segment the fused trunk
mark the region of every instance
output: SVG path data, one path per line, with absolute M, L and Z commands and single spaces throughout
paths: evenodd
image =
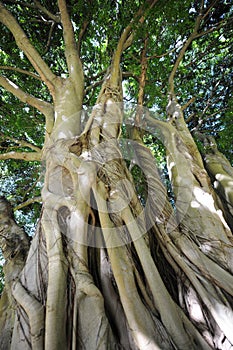
M 151 132 L 151 123 L 159 129 L 167 149 L 168 166 L 175 195 L 176 215 L 169 201 L 151 153 L 142 143 L 139 132 L 140 123 L 137 117 L 137 127 L 130 127 L 130 137 L 137 165 L 143 170 L 147 188 L 147 202 L 145 207 L 139 202 L 132 176 L 123 158 L 119 138 L 123 112 L 120 75 L 118 85 L 113 85 L 108 75 L 99 97 L 98 104 L 94 107 L 80 136 L 75 136 L 80 126 L 80 113 L 64 108 L 72 98 L 73 90 L 66 85 L 64 95 L 60 87 L 58 102 L 55 106 L 56 120 L 52 134 L 47 136 L 44 152 L 46 167 L 44 186 L 42 193 L 43 203 L 41 218 L 24 267 L 19 278 L 11 282 L 12 298 L 10 293 L 7 297 L 16 310 L 10 315 L 4 315 L 6 321 L 3 329 L 9 329 L 8 324 L 15 322 L 10 346 L 10 336 L 3 332 L 2 342 L 4 348 L 19 349 L 111 349 L 115 348 L 136 349 L 204 349 L 216 348 L 225 349 L 232 341 L 230 326 L 233 320 L 231 300 L 233 279 L 232 266 L 231 232 L 221 209 L 221 201 L 213 190 L 199 152 L 180 114 L 177 124 L 157 120 L 144 113 L 148 123 L 147 130 Z
M 141 59 L 142 66 L 137 107 L 124 105 L 122 95 L 122 80 L 120 68 L 121 53 L 132 44 L 134 27 L 144 22 L 146 13 L 158 1 L 154 0 L 146 1 L 123 31 L 118 43 L 95 105 L 91 111 L 82 111 L 84 83 L 83 71 L 72 25 L 64 0 L 57 0 L 63 29 L 66 60 L 69 76 L 66 80 L 55 76 L 32 45 L 12 15 L 0 4 L 0 20 L 12 32 L 19 48 L 23 51 L 48 88 L 53 100 L 53 104 L 46 103 L 26 93 L 6 79 L 1 78 L 1 84 L 25 103 L 29 103 L 43 113 L 46 119 L 46 134 L 42 157 L 42 162 L 45 166 L 41 216 L 34 236 L 31 242 L 14 221 L 8 202 L 0 198 L 0 220 L 1 246 L 5 259 L 5 289 L 0 301 L 0 348 L 13 350 L 104 349 L 146 350 L 165 349 L 169 350 L 232 349 L 233 304 L 232 195 L 232 168 L 225 158 L 220 154 L 214 143 L 203 147 L 203 159 L 185 123 L 181 109 L 174 95 L 174 77 L 185 52 L 193 40 L 198 37 L 202 11 L 196 20 L 194 30 L 182 48 L 169 78 L 170 92 L 167 109 L 168 121 L 157 120 L 148 110 L 142 108 L 148 63 L 146 52 L 148 41 L 146 36 Z M 151 152 L 143 143 L 143 133 L 153 135 L 153 139 L 160 138 L 167 150 L 167 163 L 174 199 L 171 203 Z M 134 176 L 134 167 L 140 174 L 145 190 L 139 194 Z M 41 158 L 39 151 L 33 159 Z M 121 130 L 126 139 L 121 138 Z

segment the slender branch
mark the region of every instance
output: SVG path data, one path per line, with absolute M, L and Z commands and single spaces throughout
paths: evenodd
M 33 107 L 37 108 L 44 115 L 46 119 L 46 130 L 49 134 L 51 132 L 53 127 L 54 121 L 54 113 L 53 106 L 49 103 L 35 97 L 27 93 L 26 93 L 13 82 L 7 78 L 0 76 L 0 86 L 4 87 L 6 90 L 10 92 L 20 100 L 25 103 L 27 103 Z M 19 72 L 25 73 L 24 69 Z M 39 80 L 40 78 L 35 75 Z M 17 71 L 19 71 L 18 68 Z
M 0 1 L 0 21 L 10 30 L 14 37 L 17 45 L 25 54 L 33 66 L 47 86 L 53 95 L 55 83 L 57 79 L 48 66 L 34 47 L 29 40 L 21 27 L 13 16 L 4 6 Z
M 134 78 L 138 83 L 139 81 L 139 77 L 135 74 L 132 72 L 122 72 L 122 77 L 124 78 L 128 78 L 129 77 Z
M 43 54 L 45 55 L 48 51 L 51 43 L 52 34 L 55 27 L 55 22 L 52 22 L 49 32 L 48 39 L 47 41 L 45 50 Z
M 196 97 L 192 97 L 189 101 L 185 102 L 187 103 L 185 104 L 182 106 L 181 107 L 182 112 L 184 110 L 191 104 L 196 100 Z
M 221 113 L 225 110 L 227 109 L 225 109 L 219 110 L 209 115 L 206 114 L 207 111 L 209 106 L 206 106 L 205 111 L 202 112 L 201 116 L 199 116 L 198 120 L 198 124 L 194 127 L 195 132 L 201 129 L 203 125 L 206 121 L 207 118 L 207 120 Z M 210 131 L 209 127 L 208 130 Z
M 42 197 L 40 196 L 32 198 L 31 198 L 26 201 L 22 203 L 21 203 L 13 208 L 14 212 L 15 211 L 19 210 L 31 204 L 36 202 L 41 203 L 42 201 Z
M 79 34 L 78 43 L 77 48 L 78 54 L 80 57 L 81 44 L 83 37 L 85 33 L 90 22 L 89 20 L 85 20 L 83 23 L 82 27 Z
M 52 13 L 43 6 L 41 5 L 39 1 L 35 0 L 34 1 L 34 2 L 37 8 L 43 12 L 47 17 L 51 18 L 54 22 L 59 23 L 60 23 L 60 16 L 52 14 Z
M 22 200 L 22 202 L 25 202 L 25 198 L 27 198 L 28 194 L 31 193 L 38 183 L 42 180 L 43 175 L 41 172 L 40 174 L 36 180 L 34 181 L 33 182 L 31 186 L 26 188 L 23 195 Z
M 6 0 L 3 2 L 12 4 L 11 3 L 19 5 L 22 7 L 25 7 L 33 9 L 38 9 L 45 14 L 55 22 L 58 23 L 60 23 L 60 19 L 59 15 L 55 15 L 53 14 L 44 7 L 37 1 L 34 1 L 34 5 L 26 1 L 20 1 L 10 0 Z
M 43 113 L 46 117 L 50 117 L 53 111 L 53 108 L 51 104 L 37 98 L 25 92 L 17 86 L 17 85 L 7 78 L 0 76 L 0 85 L 13 94 L 19 99 L 23 102 L 28 104 L 36 108 Z
M 164 53 L 159 55 L 155 54 L 150 56 L 147 56 L 147 60 L 150 60 L 156 58 L 161 58 L 171 54 L 172 53 L 177 50 L 177 47 L 174 47 L 174 48 Z M 141 60 L 131 53 L 129 53 L 132 58 L 138 62 L 142 61 Z
M 37 152 L 41 152 L 41 149 L 38 147 L 28 142 L 23 140 L 19 140 L 8 136 L 3 135 L 5 134 L 0 133 L 0 135 L 3 139 L 12 141 L 19 145 L 19 146 L 23 147 L 27 147 Z
M 63 27 L 63 35 L 65 43 L 65 54 L 68 67 L 69 74 L 71 78 L 75 84 L 76 91 L 79 96 L 83 96 L 83 92 L 84 80 L 82 64 L 80 59 L 76 45 L 73 27 L 68 13 L 65 0 L 58 0 L 58 4 L 61 15 L 61 19 Z
M 98 86 L 102 85 L 104 81 L 104 79 L 103 79 L 101 80 L 100 80 L 88 86 L 84 91 L 84 95 L 89 91 L 93 89 Z
M 28 71 L 18 68 L 11 66 L 0 66 L 0 70 L 9 70 L 21 73 L 32 77 L 36 79 L 41 81 L 41 80 L 40 76 L 32 72 Z
M 166 56 L 170 54 L 175 51 L 176 51 L 176 47 L 174 47 L 174 48 L 164 53 L 165 54 L 158 55 L 154 54 L 156 55 L 152 55 L 146 58 L 149 60 L 155 58 L 161 58 Z
M 202 19 L 202 15 L 200 14 L 199 14 L 196 19 L 194 29 L 193 31 L 186 41 L 181 50 L 178 56 L 171 72 L 168 80 L 169 86 L 169 94 L 170 92 L 173 96 L 174 94 L 174 78 L 180 64 L 184 56 L 187 49 L 192 42 L 196 37 L 200 24 Z
M 211 3 L 213 4 L 210 4 L 209 8 L 208 8 L 203 16 L 203 19 L 206 18 L 215 5 L 219 0 L 215 0 Z
M 195 36 L 195 39 L 201 37 L 205 35 L 213 32 L 221 28 L 226 25 L 230 22 L 232 21 L 233 17 L 232 17 L 227 20 L 220 21 L 220 22 L 216 24 L 211 28 L 205 31 L 203 31 L 199 33 Z
M 0 160 L 6 160 L 11 159 L 29 161 L 39 161 L 41 160 L 42 152 L 19 152 L 11 151 L 13 152 L 4 153 L 0 154 Z
M 95 80 L 100 77 L 103 77 L 106 73 L 108 69 L 105 69 L 103 70 L 97 74 L 93 76 L 88 77 L 90 78 L 87 77 L 87 78 L 89 81 L 94 80 Z M 84 65 L 85 67 L 85 62 Z
M 111 79 L 112 85 L 118 85 L 119 73 L 119 68 L 121 57 L 123 51 L 130 46 L 133 40 L 133 36 L 132 29 L 133 31 L 133 26 L 137 21 L 140 25 L 144 22 L 145 18 L 145 12 L 148 8 L 149 7 L 150 9 L 155 5 L 158 0 L 147 0 L 145 4 L 143 4 L 142 8 L 141 6 L 130 22 L 128 26 L 124 29 L 120 38 L 115 52 L 113 56 L 112 64 Z M 146 4 L 147 6 L 144 5 Z
M 195 58 L 190 62 L 187 64 L 186 65 L 187 69 L 189 67 L 198 67 L 198 65 L 200 65 L 204 59 L 208 60 L 209 59 L 210 51 L 213 58 L 215 54 L 215 51 L 214 51 L 217 46 L 219 42 L 219 38 L 214 39 L 216 40 L 211 41 L 211 43 L 207 46 L 205 51 L 198 54 L 196 54 Z M 227 42 L 224 46 L 221 42 L 221 49 L 223 49 L 227 47 L 228 43 Z
M 194 118 L 196 115 L 196 113 L 192 113 L 191 116 L 190 114 L 186 120 L 186 124 L 190 123 Z
M 206 14 L 202 14 L 203 12 L 204 6 L 204 2 L 202 1 L 200 12 L 196 19 L 194 29 L 190 36 L 189 37 L 186 41 L 179 54 L 171 72 L 169 78 L 168 83 L 169 81 L 169 91 L 173 96 L 174 94 L 174 78 L 178 68 L 184 56 L 187 49 L 194 39 L 196 39 L 210 33 L 219 29 L 228 23 L 233 19 L 231 17 L 230 19 L 221 21 L 215 25 L 211 28 L 205 31 L 199 32 L 197 31 L 199 30 L 201 21 L 205 18 Z M 207 11 L 207 13 L 211 10 L 210 9 L 214 6 L 214 2 Z
M 146 55 L 148 42 L 148 36 L 147 36 L 144 41 L 144 46 L 142 50 L 141 57 L 141 72 L 139 80 L 139 88 L 138 97 L 137 101 L 139 106 L 143 106 L 144 97 L 144 93 L 146 81 L 146 76 L 147 72 L 148 62 Z
M 212 114 L 207 116 L 207 112 L 210 107 L 212 104 L 211 102 L 215 95 L 217 88 L 221 81 L 222 80 L 218 80 L 210 92 L 210 95 L 202 112 L 200 116 L 199 117 L 198 125 L 195 128 L 195 130 L 199 130 L 205 121 L 206 120 L 205 115 L 209 118 L 214 115 L 220 113 L 219 109 L 217 112 L 216 112 Z

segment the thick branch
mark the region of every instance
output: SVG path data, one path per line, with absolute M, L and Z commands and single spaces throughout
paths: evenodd
M 20 100 L 25 103 L 27 103 L 33 107 L 37 108 L 40 112 L 44 114 L 46 118 L 46 121 L 47 129 L 51 128 L 53 123 L 53 108 L 51 104 L 42 100 L 39 99 L 27 93 L 20 89 L 17 85 L 7 78 L 0 76 L 0 85 L 10 92 Z M 50 132 L 50 130 L 46 131 Z
M 48 87 L 51 93 L 53 93 L 56 76 L 52 72 L 48 66 L 44 61 L 38 52 L 31 43 L 23 30 L 11 13 L 6 9 L 2 3 L 0 3 L 0 21 L 10 30 L 14 37 L 17 45 L 25 54 L 35 69 L 41 77 Z
M 63 27 L 63 34 L 65 42 L 66 47 L 65 48 L 65 54 L 68 67 L 69 74 L 71 78 L 75 84 L 75 88 L 78 95 L 83 94 L 83 90 L 84 80 L 82 65 L 78 52 L 76 45 L 73 28 L 67 9 L 65 0 L 58 0 L 58 4 L 60 11 L 61 15 L 61 19 Z
M 4 153 L 0 154 L 0 160 L 14 159 L 18 160 L 33 161 L 39 161 L 41 160 L 42 152 L 19 152 L 11 151 L 13 152 Z

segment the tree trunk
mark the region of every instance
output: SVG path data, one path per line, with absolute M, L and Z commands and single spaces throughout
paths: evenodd
M 216 148 L 207 147 L 202 157 L 185 123 L 180 106 L 174 102 L 172 95 L 167 110 L 169 121 L 158 120 L 145 109 L 124 106 L 121 87 L 120 57 L 124 48 L 129 46 L 132 39 L 133 20 L 124 30 L 103 84 L 95 106 L 90 112 L 82 112 L 83 86 L 83 74 L 80 60 L 75 47 L 72 26 L 63 0 L 57 0 L 64 32 L 65 52 L 70 78 L 64 79 L 55 76 L 32 46 L 9 12 L 0 3 L 0 19 L 12 32 L 19 48 L 25 52 L 28 58 L 48 88 L 53 99 L 53 106 L 25 94 L 6 79 L 2 79 L 1 84 L 24 102 L 28 101 L 46 116 L 46 135 L 42 159 L 45 165 L 44 182 L 42 193 L 42 210 L 36 233 L 31 242 L 14 221 L 9 204 L 5 199 L 0 198 L 0 218 L 1 246 L 5 259 L 5 289 L 0 301 L 0 348 L 6 350 L 39 350 L 78 349 L 97 350 L 110 349 L 141 350 L 166 349 L 171 350 L 232 349 L 233 298 L 232 202 L 232 168 Z M 171 204 L 150 150 L 143 143 L 142 132 L 153 134 L 164 143 L 167 153 L 167 164 L 174 197 Z M 195 29 L 185 44 L 174 67 L 169 83 L 174 94 L 174 75 L 186 49 L 198 33 L 199 15 Z M 139 196 L 134 175 L 134 167 L 139 172 L 145 190 L 143 198 Z M 145 17 L 139 10 L 135 18 L 142 24 Z M 124 143 L 120 136 L 122 128 L 127 137 Z M 144 85 L 146 72 L 142 72 L 141 81 Z M 140 101 L 143 102 L 143 87 L 140 91 Z M 148 1 L 147 5 L 151 7 L 157 1 Z M 146 53 L 143 67 L 146 71 Z M 39 152 L 33 160 L 42 157 Z
M 167 149 L 168 166 L 175 196 L 176 214 L 171 206 L 150 151 L 144 147 L 137 128 L 130 127 L 129 136 L 137 166 L 143 170 L 148 189 L 146 206 L 142 206 L 138 199 L 133 178 L 127 167 L 122 155 L 123 149 L 118 141 L 123 112 L 120 84 L 114 85 L 107 78 L 96 105 L 93 109 L 81 135 L 76 137 L 75 123 L 80 115 L 68 109 L 73 92 L 73 86 L 59 86 L 59 101 L 55 108 L 57 119 L 52 133 L 47 138 L 44 150 L 44 159 L 46 163 L 45 181 L 42 193 L 43 207 L 36 234 L 31 244 L 27 259 L 19 278 L 12 276 L 12 270 L 18 275 L 25 255 L 15 255 L 15 247 L 10 247 L 5 270 L 7 281 L 2 303 L 6 301 L 15 308 L 10 312 L 8 307 L 1 315 L 1 347 L 5 349 L 112 349 L 116 348 L 131 349 L 227 349 L 233 344 L 231 325 L 233 321 L 232 308 L 232 235 L 220 199 L 213 189 L 199 153 L 181 115 L 177 123 L 163 122 L 147 116 L 147 131 L 152 132 L 151 124 L 159 129 Z M 11 341 L 11 330 L 14 319 L 14 324 Z

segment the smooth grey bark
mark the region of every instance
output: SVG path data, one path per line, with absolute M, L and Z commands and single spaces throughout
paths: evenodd
M 96 103 L 82 129 L 81 118 L 83 91 L 83 71 L 75 43 L 72 25 L 67 12 L 64 0 L 58 0 L 64 34 L 65 52 L 69 76 L 66 80 L 55 76 L 31 44 L 20 27 L 4 6 L 0 3 L 0 19 L 12 32 L 19 47 L 23 50 L 49 90 L 54 104 L 42 103 L 37 99 L 26 94 L 3 79 L 1 83 L 20 99 L 39 109 L 46 116 L 46 134 L 42 157 L 45 167 L 45 179 L 42 194 L 43 205 L 40 219 L 36 233 L 29 247 L 28 239 L 13 221 L 6 202 L 2 201 L 1 233 L 3 238 L 2 249 L 6 251 L 7 262 L 5 270 L 7 284 L 0 305 L 1 341 L 5 349 L 19 350 L 96 349 L 180 349 L 231 349 L 233 342 L 231 328 L 233 323 L 232 308 L 232 231 L 220 199 L 212 187 L 200 154 L 185 124 L 181 110 L 174 96 L 174 76 L 188 46 L 197 35 L 201 17 L 197 18 L 194 30 L 182 49 L 169 79 L 173 104 L 168 107 L 169 121 L 156 120 L 145 113 L 144 126 L 135 123 L 135 117 L 131 121 L 131 139 L 136 141 L 134 145 L 135 157 L 144 174 L 144 180 L 148 187 L 146 205 L 140 202 L 132 173 L 124 160 L 119 142 L 123 115 L 121 72 L 119 68 L 122 51 L 132 42 L 133 20 L 123 31 Z M 166 189 L 162 183 L 151 153 L 142 142 L 138 128 L 151 132 L 150 125 L 161 132 L 167 151 L 167 162 L 175 199 L 175 210 L 169 202 Z M 141 24 L 145 18 L 140 10 L 136 17 Z M 41 152 L 37 152 L 36 159 L 41 159 Z M 149 6 L 153 5 L 157 1 L 150 1 Z
M 9 344 L 11 331 L 4 319 L 10 320 L 6 312 L 1 320 L 8 332 L 2 334 L 5 348 L 18 349 L 56 349 L 60 347 L 75 349 L 111 349 L 115 347 L 129 349 L 181 349 L 185 349 L 188 342 L 191 349 L 228 348 L 231 342 L 232 306 L 231 302 L 232 286 L 231 262 L 224 254 L 231 254 L 230 240 L 227 251 L 222 241 L 215 241 L 214 247 L 218 252 L 212 260 L 209 250 L 205 251 L 200 243 L 200 226 L 207 220 L 215 220 L 216 224 L 221 226 L 221 217 L 215 215 L 213 211 L 207 215 L 204 203 L 192 207 L 192 201 L 198 200 L 194 196 L 197 187 L 202 183 L 202 191 L 213 196 L 209 181 L 200 157 L 196 158 L 192 154 L 199 154 L 187 133 L 189 154 L 185 145 L 185 136 L 174 125 L 164 122 L 153 120 L 162 131 L 167 142 L 168 158 L 172 155 L 176 170 L 171 173 L 171 182 L 191 181 L 192 186 L 178 194 L 183 201 L 187 198 L 186 210 L 181 221 L 182 207 L 178 208 L 178 216 L 174 213 L 150 151 L 143 144 L 136 132 L 130 138 L 137 141 L 134 145 L 135 154 L 148 182 L 148 210 L 145 217 L 137 220 L 143 208 L 138 200 L 132 176 L 123 160 L 117 140 L 118 136 L 121 110 L 117 104 L 113 109 L 109 107 L 116 101 L 108 95 L 104 104 L 95 108 L 91 117 L 91 132 L 77 137 L 59 137 L 62 126 L 57 126 L 51 138 L 47 137 L 45 185 L 42 194 L 44 204 L 36 235 L 31 243 L 28 257 L 18 280 L 12 284 L 12 294 L 17 308 L 11 346 Z M 177 178 L 185 163 L 182 157 L 188 157 L 189 173 Z M 198 216 L 198 227 L 192 213 L 194 209 Z M 112 117 L 119 113 L 116 123 L 112 123 Z M 101 114 L 102 124 L 94 124 Z M 211 233 L 207 230 L 206 240 L 211 240 Z M 225 239 L 230 239 L 230 232 L 226 225 L 227 234 Z M 175 276 L 172 281 L 168 281 L 171 271 Z M 91 205 L 94 199 L 96 208 L 94 212 Z M 219 227 L 212 236 L 220 234 Z M 149 220 L 151 229 L 146 230 Z M 192 168 L 196 176 L 192 179 Z M 199 172 L 202 177 L 197 183 Z M 195 153 L 190 153 L 191 145 Z M 96 241 L 96 235 L 102 239 Z

